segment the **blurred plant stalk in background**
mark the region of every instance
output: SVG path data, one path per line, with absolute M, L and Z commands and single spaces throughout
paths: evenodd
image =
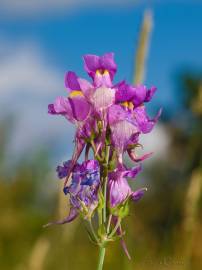
M 149 49 L 150 39 L 152 29 L 153 25 L 153 18 L 152 11 L 150 10 L 146 10 L 144 14 L 144 16 L 139 37 L 137 50 L 135 56 L 135 63 L 133 83 L 137 85 L 137 84 L 141 84 L 144 82 L 146 70 L 146 62 Z

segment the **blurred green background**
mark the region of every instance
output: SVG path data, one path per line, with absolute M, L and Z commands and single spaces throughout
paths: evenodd
M 125 257 L 119 242 L 108 245 L 104 269 L 144 270 L 149 269 L 198 270 L 202 269 L 202 153 L 202 64 L 201 45 L 202 5 L 193 1 L 167 1 L 163 4 L 158 1 L 127 1 L 123 4 L 119 1 L 104 1 L 96 5 L 91 1 L 81 1 L 75 4 L 71 1 L 49 1 L 43 4 L 37 1 L 26 4 L 10 0 L 0 2 L 1 13 L 0 26 L 0 54 L 2 60 L 0 64 L 0 106 L 1 110 L 0 127 L 0 269 L 9 270 L 96 269 L 98 250 L 89 240 L 83 223 L 79 219 L 70 224 L 62 226 L 55 226 L 45 229 L 41 226 L 52 220 L 63 218 L 68 212 L 69 207 L 67 199 L 62 192 L 62 183 L 57 180 L 55 170 L 58 163 L 69 158 L 72 150 L 73 129 L 64 119 L 52 118 L 46 114 L 47 104 L 51 102 L 55 96 L 65 94 L 63 83 L 63 74 L 68 69 L 74 69 L 81 72 L 81 55 L 85 53 L 102 53 L 115 50 L 120 71 L 117 77 L 137 81 L 145 81 L 148 85 L 155 84 L 158 88 L 158 93 L 149 109 L 151 115 L 159 106 L 163 107 L 163 114 L 159 123 L 151 134 L 143 137 L 144 153 L 151 150 L 155 153 L 151 160 L 145 161 L 144 171 L 133 184 L 134 188 L 148 186 L 148 192 L 138 204 L 131 204 L 130 216 L 125 220 L 124 227 L 126 231 L 125 239 L 132 257 L 131 262 Z M 147 7 L 152 8 L 154 16 L 145 17 L 145 22 L 141 24 L 144 11 Z

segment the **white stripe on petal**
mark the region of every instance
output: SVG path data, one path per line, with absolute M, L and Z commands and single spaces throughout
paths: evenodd
M 102 87 L 96 89 L 94 94 L 93 96 L 93 100 L 94 106 L 96 110 L 102 110 L 107 108 L 113 104 L 115 100 L 115 90 L 110 88 Z
M 127 121 L 121 121 L 111 126 L 112 134 L 115 145 L 120 147 L 120 148 L 124 147 L 127 142 L 130 138 L 132 134 L 136 133 L 138 131 L 136 127 L 132 124 Z

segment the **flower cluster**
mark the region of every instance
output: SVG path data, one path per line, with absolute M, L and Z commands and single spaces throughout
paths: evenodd
M 117 70 L 117 66 L 115 62 L 113 53 L 107 53 L 102 56 L 90 55 L 83 56 L 85 70 L 91 78 L 92 82 L 86 80 L 78 77 L 72 70 L 65 75 L 65 87 L 69 93 L 67 97 L 61 96 L 56 98 L 55 102 L 48 105 L 48 112 L 54 115 L 56 114 L 61 115 L 76 126 L 75 143 L 75 147 L 72 159 L 57 167 L 58 178 L 64 179 L 64 193 L 69 195 L 70 205 L 70 213 L 65 219 L 56 223 L 66 223 L 71 221 L 80 215 L 90 224 L 91 231 L 91 239 L 99 245 L 104 245 L 118 237 L 122 239 L 123 235 L 121 227 L 121 222 L 124 217 L 128 215 L 129 201 L 138 201 L 143 195 L 146 189 L 144 188 L 134 191 L 131 190 L 127 178 L 135 179 L 136 175 L 141 171 L 141 165 L 137 165 L 129 169 L 124 162 L 123 156 L 126 152 L 130 159 L 135 163 L 142 161 L 150 156 L 151 153 L 143 155 L 142 157 L 137 157 L 135 151 L 139 144 L 139 139 L 142 134 L 149 133 L 153 128 L 161 113 L 160 109 L 155 118 L 151 119 L 146 113 L 145 104 L 151 100 L 156 90 L 155 86 L 148 89 L 143 85 L 130 85 L 123 81 L 116 84 L 113 83 L 114 76 Z M 98 219 L 98 229 L 96 233 L 91 221 L 97 211 Z M 85 151 L 85 161 L 81 164 L 77 163 L 82 151 Z M 89 160 L 89 154 L 92 150 L 94 158 Z

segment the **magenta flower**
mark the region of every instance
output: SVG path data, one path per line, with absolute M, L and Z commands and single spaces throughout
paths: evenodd
M 117 70 L 117 67 L 115 62 L 114 61 L 114 54 L 112 53 L 107 53 L 102 56 L 92 55 L 86 55 L 82 58 L 84 58 L 84 67 L 86 71 L 93 80 L 94 86 L 97 87 L 103 86 L 107 87 L 111 87 L 112 85 L 112 81 Z
M 130 187 L 127 181 L 127 178 L 135 178 L 137 174 L 141 171 L 141 166 L 140 166 L 125 170 L 121 169 L 117 169 L 113 172 L 109 174 L 108 190 L 110 206 L 112 208 L 122 203 L 127 199 L 131 199 L 134 201 L 138 201 L 143 195 L 146 190 L 145 188 L 137 190 L 138 191 L 133 192 Z
M 53 115 L 61 115 L 76 126 L 76 130 L 74 138 L 75 146 L 71 160 L 65 162 L 61 165 L 57 166 L 56 170 L 59 179 L 64 179 L 64 186 L 63 190 L 69 199 L 70 209 L 68 216 L 63 220 L 47 224 L 47 226 L 54 224 L 64 224 L 73 221 L 77 216 L 81 216 L 88 224 L 88 230 L 91 240 L 100 247 L 102 258 L 105 247 L 109 242 L 114 241 L 119 238 L 126 254 L 130 258 L 126 245 L 123 239 L 122 220 L 128 215 L 129 211 L 128 205 L 130 201 L 137 201 L 141 199 L 147 189 L 143 188 L 133 191 L 128 182 L 128 178 L 135 180 L 137 175 L 142 169 L 141 165 L 130 168 L 125 167 L 123 156 L 126 151 L 133 162 L 141 162 L 150 157 L 152 153 L 147 153 L 140 157 L 136 157 L 136 149 L 139 145 L 139 137 L 152 131 L 161 113 L 161 109 L 154 118 L 150 118 L 147 114 L 146 109 L 146 103 L 150 102 L 156 90 L 155 86 L 148 89 L 143 85 L 132 86 L 123 81 L 115 85 L 112 83 L 117 69 L 113 53 L 107 53 L 102 56 L 92 55 L 84 55 L 84 67 L 89 76 L 92 78 L 92 82 L 80 78 L 72 71 L 67 72 L 65 76 L 65 86 L 68 92 L 68 97 L 57 97 L 54 103 L 48 105 L 48 112 Z M 80 165 L 78 161 L 83 151 L 85 159 Z M 93 229 L 96 223 L 97 230 Z M 103 266 L 99 264 L 99 270 Z M 94 156 L 89 160 L 89 156 Z
M 133 86 L 125 83 L 125 81 L 123 81 L 117 85 L 116 86 L 117 89 L 116 94 L 116 103 L 129 102 L 131 102 L 134 107 L 136 107 L 144 103 L 145 102 L 149 102 L 152 98 L 157 89 L 155 86 L 154 88 L 154 86 L 149 89 L 147 89 L 145 85 L 141 85 Z
M 115 103 L 115 90 L 112 86 L 112 81 L 116 72 L 117 67 L 114 61 L 114 53 L 108 53 L 102 56 L 90 55 L 84 55 L 84 67 L 89 75 L 93 80 L 93 84 L 89 84 L 86 80 L 80 79 L 79 82 L 81 87 L 84 94 L 88 100 L 92 105 L 99 118 L 103 121 L 105 131 L 106 127 L 106 121 L 107 111 L 109 107 Z
M 68 72 L 65 76 L 65 85 L 67 88 L 69 92 L 69 96 L 68 98 L 64 97 L 60 97 L 56 98 L 54 104 L 49 104 L 48 108 L 48 112 L 51 114 L 59 114 L 65 116 L 71 123 L 83 122 L 88 118 L 91 112 L 91 107 L 81 90 L 79 85 L 78 78 L 74 72 Z
M 114 105 L 109 108 L 108 115 L 108 120 L 110 128 L 112 132 L 112 141 L 117 151 L 118 159 L 119 163 L 123 163 L 122 158 L 124 151 L 129 149 L 130 145 L 137 144 L 140 133 L 150 133 L 161 114 L 161 109 L 153 119 L 150 119 L 147 115 L 144 104 L 136 107 L 135 106 L 132 101 L 125 101 L 118 105 Z M 132 97 L 131 91 L 128 91 L 125 96 L 129 98 L 129 96 Z M 124 93 L 121 98 L 119 94 L 119 99 L 124 99 Z M 148 91 L 150 97 L 153 95 Z

